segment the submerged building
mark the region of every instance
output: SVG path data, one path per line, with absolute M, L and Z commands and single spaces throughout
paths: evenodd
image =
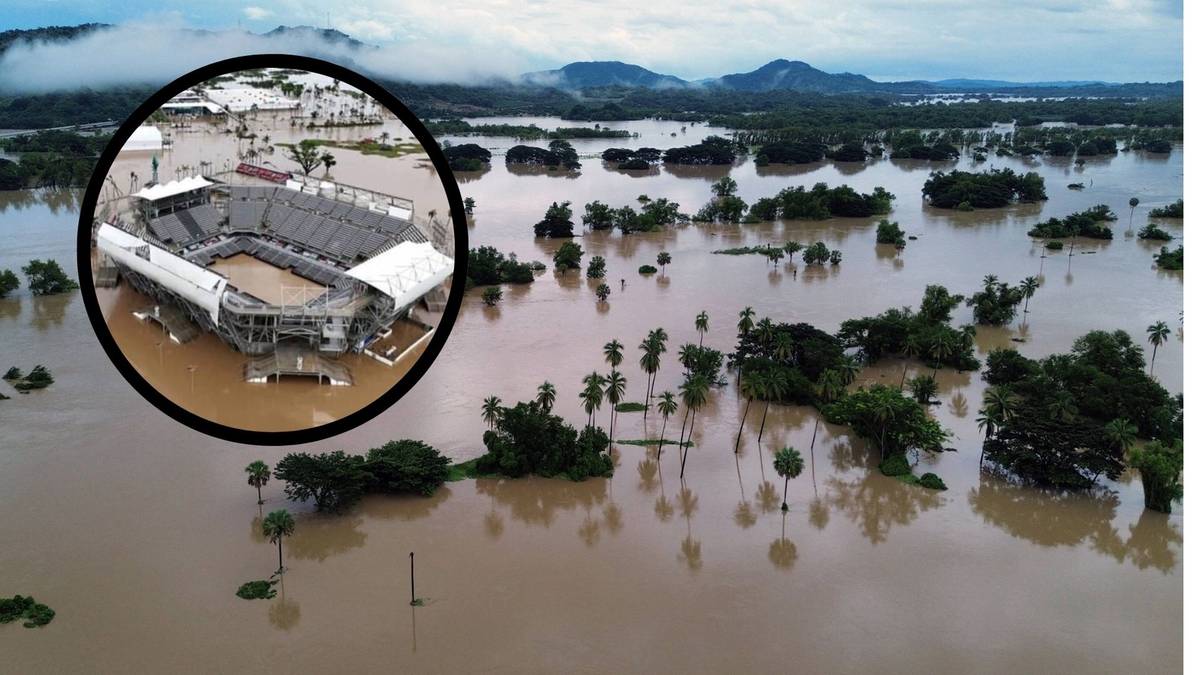
M 436 307 L 442 300 L 453 265 L 443 227 L 428 233 L 414 221 L 412 201 L 371 191 L 297 175 L 277 174 L 282 184 L 230 186 L 197 176 L 150 187 L 132 195 L 134 206 L 127 221 L 100 223 L 96 233 L 97 249 L 122 278 L 159 304 L 145 313 L 163 324 L 177 341 L 189 339 L 192 328 L 213 333 L 233 348 L 250 356 L 267 356 L 287 351 L 288 359 L 327 358 L 368 350 L 375 341 L 388 339 L 393 324 L 406 318 L 421 299 Z M 237 257 L 243 278 L 222 269 L 222 264 Z M 288 374 L 288 368 L 266 368 L 270 374 Z M 392 354 L 372 353 L 386 362 Z

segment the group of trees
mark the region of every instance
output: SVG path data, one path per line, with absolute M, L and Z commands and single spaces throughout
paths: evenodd
M 667 149 L 662 156 L 663 162 L 668 164 L 689 165 L 731 165 L 737 156 L 738 145 L 733 141 L 716 136 L 709 136 L 698 144 Z
M 529 263 L 520 262 L 513 252 L 506 257 L 492 246 L 482 246 L 478 248 L 470 249 L 468 253 L 467 274 L 468 287 L 480 285 L 493 285 L 503 283 L 530 283 L 534 280 L 533 272 L 540 268 L 544 269 L 544 264 L 539 262 Z
M 1042 222 L 1037 223 L 1028 233 L 1030 237 L 1045 238 L 1068 238 L 1078 236 L 1107 240 L 1111 240 L 1113 235 L 1110 227 L 1104 223 L 1117 221 L 1117 216 L 1107 205 L 1101 204 L 1084 211 L 1073 213 L 1061 219 L 1054 217 Z
M 627 148 L 609 148 L 602 152 L 601 158 L 604 162 L 615 163 L 618 170 L 647 170 L 653 165 L 659 162 L 662 156 L 662 151 L 652 147 L 643 147 L 635 150 Z
M 69 277 L 57 262 L 51 259 L 44 260 L 34 259 L 21 268 L 26 277 L 27 285 L 31 293 L 36 296 L 42 296 L 58 294 L 68 292 L 79 288 L 78 283 Z M 4 297 L 11 292 L 19 287 L 19 281 L 14 273 L 9 270 L 2 270 L 0 274 L 0 298 Z
M 491 397 L 484 403 L 483 414 L 491 427 L 484 432 L 483 439 L 487 452 L 473 462 L 478 474 L 497 474 L 514 478 L 532 474 L 548 477 L 564 477 L 579 481 L 589 477 L 612 475 L 612 459 L 605 451 L 609 444 L 609 437 L 602 429 L 590 424 L 580 432 L 552 412 L 556 395 L 553 386 L 546 383 L 540 388 L 537 399 L 505 408 L 496 397 Z
M 38 364 L 26 374 L 17 366 L 10 367 L 5 373 L 2 378 L 17 390 L 23 392 L 45 388 L 54 383 L 54 379 L 47 367 Z
M 1149 211 L 1149 216 L 1153 218 L 1178 218 L 1180 219 L 1184 217 L 1183 199 L 1178 199 L 1177 201 L 1163 207 L 1155 208 Z
M 638 200 L 641 204 L 640 212 L 629 206 L 615 208 L 597 200 L 586 204 L 582 224 L 595 231 L 618 229 L 624 234 L 659 231 L 670 225 L 687 222 L 689 217 L 679 210 L 679 204 L 665 198 L 651 199 L 643 194 Z
M 973 307 L 975 324 L 1003 326 L 1009 324 L 1016 315 L 1017 308 L 1024 300 L 1027 311 L 1028 301 L 1040 286 L 1036 277 L 1027 277 L 1018 284 L 1013 286 L 999 281 L 995 275 L 987 275 L 983 282 L 983 289 L 965 301 L 968 307 Z
M 785 140 L 766 143 L 758 148 L 755 155 L 755 163 L 761 166 L 771 164 L 802 164 L 820 161 L 825 157 L 826 145 L 813 141 L 797 141 Z
M 490 165 L 492 153 L 478 144 L 466 143 L 467 144 L 449 145 L 443 145 L 443 152 L 453 171 L 480 171 Z
M 1158 241 L 1170 241 L 1174 238 L 1171 234 L 1163 230 L 1153 223 L 1149 223 L 1138 231 L 1137 237 L 1141 240 Z
M 426 127 L 433 136 L 464 135 L 503 137 L 527 140 L 548 139 L 552 140 L 561 139 L 627 138 L 632 135 L 628 130 L 616 130 L 605 127 L 558 127 L 552 130 L 533 125 L 498 124 L 494 123 L 484 124 L 474 124 L 462 119 L 424 120 Z
M 885 218 L 880 220 L 876 228 L 876 244 L 890 244 L 895 246 L 899 249 L 903 249 L 907 243 L 906 234 L 904 230 L 900 228 L 899 223 L 889 221 Z
M 949 325 L 951 313 L 965 298 L 961 295 L 951 294 L 944 286 L 928 285 L 919 310 L 915 314 L 910 308 L 890 309 L 879 315 L 844 321 L 841 325 L 838 336 L 847 348 L 857 349 L 868 363 L 887 356 L 900 356 L 919 359 L 936 369 L 947 366 L 960 370 L 976 370 L 980 364 L 974 353 L 974 326 L 966 326 L 956 329 Z
M 711 188 L 713 198 L 695 214 L 694 220 L 701 222 L 736 224 L 743 221 L 743 216 L 747 208 L 746 202 L 736 195 L 738 187 L 737 182 L 730 177 L 726 176 L 714 182 Z
M 327 512 L 338 511 L 353 504 L 367 492 L 430 495 L 448 479 L 450 460 L 434 448 L 420 441 L 407 439 L 390 441 L 381 446 L 368 450 L 365 455 L 354 455 L 339 451 L 318 454 L 290 453 L 278 462 L 274 470 L 274 478 L 285 482 L 284 493 L 293 501 L 312 501 L 318 511 Z M 260 487 L 266 480 L 254 464 L 247 468 L 252 486 Z
M 941 208 L 956 208 L 963 210 L 978 208 L 995 208 L 1009 205 L 1015 201 L 1026 202 L 1042 201 L 1047 199 L 1044 181 L 1035 171 L 1020 175 L 1009 168 L 976 173 L 958 170 L 933 173 L 925 183 L 922 192 L 932 205 Z
M 26 188 L 57 188 L 86 186 L 95 167 L 96 158 L 112 138 L 112 134 L 84 135 L 72 131 L 56 130 L 45 130 L 32 134 L 12 137 L 0 140 L 0 150 L 18 157 L 18 162 L 0 158 L 0 190 L 12 190 Z
M 987 460 L 1020 481 L 1059 488 L 1076 489 L 1091 487 L 1101 477 L 1116 479 L 1129 463 L 1127 455 L 1137 437 L 1155 439 L 1170 447 L 1183 436 L 1182 397 L 1173 397 L 1146 373 L 1142 350 L 1125 331 L 1092 331 L 1077 340 L 1069 353 L 1053 355 L 1035 362 L 1008 348 L 989 353 L 984 378 L 989 385 L 978 422 L 985 433 L 983 461 Z M 1152 343 L 1156 336 L 1153 325 L 1150 330 Z
M 1159 253 L 1154 256 L 1155 262 L 1159 269 L 1173 271 L 1180 271 L 1184 269 L 1184 259 L 1183 246 L 1181 244 L 1172 250 L 1165 246 L 1161 248 Z
M 286 149 L 288 158 L 298 164 L 304 174 L 308 175 L 319 166 L 324 165 L 326 173 L 336 164 L 336 160 L 330 152 L 322 150 L 321 141 L 313 139 L 305 139 L 295 144 L 280 144 Z
M 759 220 L 770 221 L 778 219 L 789 219 L 819 220 L 834 217 L 866 217 L 888 213 L 895 196 L 881 187 L 876 187 L 872 193 L 858 193 L 847 184 L 833 189 L 823 182 L 814 185 L 810 191 L 801 186 L 785 188 L 773 197 L 764 197 L 750 207 L 750 215 Z
M 560 167 L 570 170 L 578 169 L 581 165 L 578 159 L 578 154 L 571 144 L 565 140 L 558 139 L 550 141 L 547 149 L 525 145 L 515 145 L 506 152 L 505 159 L 506 164 L 513 164 L 539 166 L 550 168 L 556 168 Z
M 4 298 L 20 287 L 20 282 L 16 274 L 9 269 L 0 270 L 0 299 Z

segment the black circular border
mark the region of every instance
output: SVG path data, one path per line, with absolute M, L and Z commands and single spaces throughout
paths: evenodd
M 193 429 L 223 440 L 246 444 L 276 446 L 318 442 L 353 429 L 374 418 L 405 395 L 425 373 L 443 348 L 459 312 L 465 289 L 468 244 L 466 216 L 457 182 L 438 143 L 415 115 L 393 95 L 372 80 L 345 67 L 315 58 L 279 53 L 246 55 L 215 62 L 185 74 L 159 90 L 133 112 L 119 128 L 100 156 L 81 203 L 77 247 L 78 270 L 81 293 L 92 327 L 109 358 L 125 378 L 146 400 L 175 420 Z M 316 427 L 278 432 L 247 430 L 218 423 L 186 410 L 159 392 L 136 371 L 114 339 L 101 312 L 91 273 L 91 234 L 96 205 L 106 177 L 119 151 L 136 128 L 174 95 L 190 87 L 220 75 L 256 68 L 289 68 L 319 73 L 347 83 L 374 98 L 400 119 L 421 144 L 437 171 L 449 203 L 455 240 L 454 269 L 450 293 L 443 315 L 422 355 L 396 384 L 370 403 L 344 417 Z

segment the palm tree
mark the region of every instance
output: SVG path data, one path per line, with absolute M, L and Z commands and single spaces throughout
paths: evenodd
M 706 311 L 702 311 L 695 317 L 695 327 L 699 334 L 699 346 L 703 345 L 704 334 L 709 330 L 709 317 Z
M 979 429 L 985 433 L 985 440 L 992 438 L 1000 426 L 1012 419 L 1015 414 L 1015 396 L 1009 387 L 1005 385 L 996 385 L 985 390 L 983 399 L 984 405 L 979 411 L 979 415 L 976 419 Z M 985 449 L 981 446 L 980 467 L 984 459 Z
M 782 332 L 776 337 L 773 357 L 778 361 L 784 362 L 789 361 L 793 353 L 793 339 L 791 334 L 786 332 Z
M 770 400 L 781 398 L 784 392 L 786 382 L 782 372 L 778 367 L 770 367 L 763 376 L 763 380 L 761 393 L 761 397 L 764 403 L 764 410 L 757 442 L 761 442 L 761 437 L 765 428 L 765 422 L 769 408 Z
M 639 365 L 643 371 L 647 373 L 647 390 L 645 400 L 644 420 L 649 409 L 650 401 L 652 394 L 652 378 L 661 365 L 659 347 L 655 341 L 653 331 L 649 336 L 640 343 L 639 348 L 643 353 L 639 360 Z
M 886 434 L 887 424 L 894 419 L 898 411 L 896 407 L 896 401 L 889 397 L 881 400 L 874 411 L 875 420 L 881 424 L 879 441 L 881 456 L 887 456 L 886 441 Z
M 279 563 L 277 574 L 281 574 L 284 570 L 282 554 L 282 542 L 284 538 L 293 534 L 295 529 L 295 522 L 291 514 L 285 508 L 269 513 L 264 519 L 262 525 L 262 531 L 271 543 L 275 543 L 278 547 Z
M 843 387 L 849 387 L 857 377 L 860 370 L 859 363 L 848 357 L 841 357 L 835 367 L 835 371 Z
M 1067 421 L 1074 417 L 1077 408 L 1070 393 L 1064 390 L 1058 390 L 1051 398 L 1047 404 L 1047 411 L 1052 418 L 1056 418 L 1062 421 Z
M 599 407 L 603 400 L 603 378 L 595 371 L 583 378 L 584 389 L 579 395 L 588 417 L 588 426 L 593 426 L 594 413 Z
M 1123 418 L 1116 418 L 1105 425 L 1104 432 L 1107 439 L 1116 447 L 1120 449 L 1122 453 L 1128 453 L 1135 441 L 1138 429 L 1134 424 L 1127 419 Z
M 737 325 L 739 336 L 746 336 L 754 327 L 754 319 L 755 313 L 752 307 L 748 306 L 739 312 L 739 319 Z
M 1139 205 L 1140 201 L 1137 197 L 1131 197 L 1129 201 L 1130 211 L 1130 217 L 1128 223 L 1128 229 L 1132 230 L 1132 219 L 1135 208 Z
M 984 287 L 985 291 L 992 291 L 998 282 L 998 276 L 993 274 L 989 274 L 984 277 Z
M 952 348 L 951 340 L 947 334 L 943 332 L 938 334 L 933 340 L 930 346 L 930 353 L 934 360 L 934 379 L 936 382 L 936 377 L 945 359 L 949 357 L 952 352 Z
M 743 416 L 740 423 L 734 451 L 736 453 L 740 445 L 740 441 L 745 421 L 748 415 L 750 407 L 754 400 L 761 397 L 764 385 L 763 377 L 757 372 L 750 372 L 746 377 L 739 385 L 740 390 L 747 400 Z
M 259 459 L 246 466 L 245 470 L 248 475 L 248 484 L 257 488 L 258 496 L 257 504 L 262 505 L 264 502 L 261 495 L 261 488 L 269 481 L 270 475 L 270 471 L 268 465 Z
M 903 389 L 906 378 L 908 364 L 908 360 L 920 353 L 920 346 L 915 336 L 910 334 L 905 337 L 900 346 L 900 354 L 906 359 L 902 371 L 902 375 L 900 381 L 900 387 Z
M 786 501 L 789 480 L 799 476 L 804 467 L 804 461 L 801 455 L 792 447 L 786 446 L 776 453 L 773 465 L 778 474 L 786 480 L 781 509 L 786 512 L 789 508 Z
M 788 254 L 789 263 L 793 261 L 793 256 L 802 249 L 802 246 L 797 242 L 789 240 L 783 246 L 783 250 Z
M 1153 376 L 1154 363 L 1159 346 L 1167 342 L 1171 333 L 1170 329 L 1165 322 L 1159 321 L 1147 327 L 1147 332 L 1149 336 L 1148 340 L 1153 345 L 1152 358 L 1150 368 L 1150 375 Z
M 623 398 L 626 386 L 626 378 L 614 369 L 607 378 L 604 379 L 605 388 L 604 392 L 607 399 L 610 403 L 610 449 L 612 444 L 612 437 L 615 424 L 615 407 Z
M 481 410 L 483 418 L 490 428 L 494 428 L 497 421 L 501 413 L 501 400 L 495 396 L 490 396 L 485 399 Z
M 661 456 L 662 448 L 665 438 L 665 431 L 669 417 L 677 411 L 678 405 L 672 392 L 670 390 L 661 392 L 658 397 L 659 401 L 657 405 L 658 412 L 663 416 L 663 423 L 656 461 L 661 461 Z
M 691 412 L 692 418 L 691 428 L 687 435 L 687 442 L 683 443 L 682 435 L 680 440 L 683 447 L 683 458 L 681 462 L 681 471 L 680 478 L 683 478 L 689 448 L 697 410 L 707 403 L 708 383 L 699 377 L 691 377 L 684 383 L 682 397 L 687 410 Z M 687 417 L 685 412 L 685 424 Z
M 548 412 L 552 409 L 556 399 L 556 390 L 553 384 L 548 381 L 544 381 L 538 388 L 538 392 L 535 401 L 541 407 L 544 412 Z
M 1034 294 L 1037 289 L 1040 285 L 1036 277 L 1031 276 L 1024 279 L 1020 282 L 1020 289 L 1025 299 L 1025 304 L 1023 313 L 1028 313 L 1028 306 L 1029 300 Z
M 605 360 L 610 366 L 614 370 L 622 363 L 623 359 L 623 353 L 622 355 L 623 345 L 615 338 L 604 345 L 603 350 L 604 350 Z

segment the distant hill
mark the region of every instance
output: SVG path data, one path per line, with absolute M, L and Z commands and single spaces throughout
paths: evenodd
M 319 28 L 305 25 L 295 26 L 287 26 L 281 25 L 262 35 L 269 37 L 306 38 L 315 38 L 326 42 L 340 44 L 356 49 L 374 46 L 360 41 L 338 30 L 326 28 Z
M 111 24 L 93 23 L 87 23 L 74 26 L 51 26 L 25 30 L 17 29 L 0 32 L 0 52 L 4 51 L 16 41 L 43 41 L 47 42 L 68 41 L 99 29 L 110 28 Z
M 837 93 L 875 91 L 880 90 L 880 84 L 862 75 L 849 73 L 831 74 L 813 67 L 805 62 L 776 59 L 751 72 L 725 75 L 712 80 L 709 86 L 725 87 L 745 91 L 767 91 L 781 89 L 788 89 L 828 93 Z
M 1116 83 L 1092 80 L 1088 81 L 1050 81 L 1018 82 L 999 80 L 977 79 L 961 79 L 948 79 L 933 81 L 932 84 L 945 88 L 962 89 L 977 88 L 981 90 L 991 90 L 1017 88 L 1066 88 L 1092 86 L 1115 86 Z
M 526 73 L 519 78 L 522 83 L 566 89 L 580 89 L 588 87 L 604 87 L 615 86 L 655 88 L 674 88 L 691 86 L 689 82 L 675 76 L 660 74 L 639 66 L 618 61 L 591 61 L 587 62 L 573 62 L 558 69 Z

